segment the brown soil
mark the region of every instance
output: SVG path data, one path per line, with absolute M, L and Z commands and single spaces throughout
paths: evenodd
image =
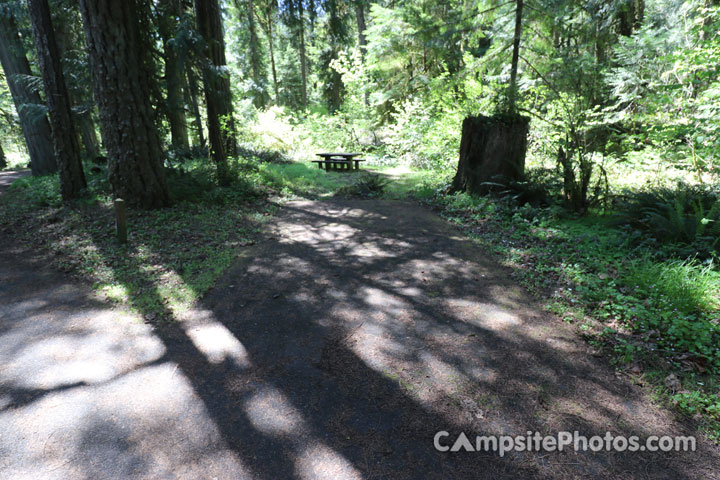
M 285 204 L 263 240 L 252 247 L 195 309 L 165 327 L 131 324 L 104 306 L 91 302 L 91 291 L 27 261 L 28 253 L 2 246 L 0 298 L 0 432 L 0 478 L 261 478 L 469 479 L 480 478 L 720 478 L 720 451 L 672 414 L 653 405 L 642 388 L 615 373 L 603 359 L 595 357 L 570 326 L 547 314 L 482 250 L 433 213 L 407 202 L 336 199 L 322 202 L 298 201 Z M 436 452 L 432 437 L 441 430 L 469 435 L 525 435 L 529 430 L 549 434 L 567 430 L 587 435 L 698 435 L 698 451 L 670 453 L 515 452 L 502 458 L 492 453 Z

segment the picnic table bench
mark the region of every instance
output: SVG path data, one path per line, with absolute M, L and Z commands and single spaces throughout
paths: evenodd
M 365 161 L 364 159 L 356 158 L 362 154 L 360 153 L 352 153 L 332 152 L 330 153 L 318 153 L 317 155 L 321 157 L 321 160 L 312 160 L 312 162 L 317 164 L 319 169 L 324 167 L 328 172 L 331 168 L 335 169 L 359 170 L 359 163 Z

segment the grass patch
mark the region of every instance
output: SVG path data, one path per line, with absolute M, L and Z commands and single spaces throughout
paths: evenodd
M 656 302 L 658 308 L 669 311 L 678 311 L 685 314 L 699 313 L 711 313 L 720 309 L 720 273 L 714 270 L 712 262 L 702 263 L 692 260 L 671 260 L 663 262 L 653 262 L 646 257 L 635 262 L 628 270 L 626 281 L 629 285 L 634 285 L 640 294 Z
M 262 193 L 255 188 L 255 174 L 243 175 L 231 188 L 207 190 L 200 170 L 191 168 L 190 172 L 170 174 L 174 199 L 185 198 L 169 208 L 149 211 L 128 209 L 128 244 L 118 244 L 114 235 L 114 219 L 110 198 L 101 190 L 91 189 L 87 198 L 66 204 L 60 202 L 56 177 L 27 177 L 16 182 L 0 199 L 0 228 L 14 232 L 26 244 L 37 250 L 46 252 L 52 263 L 62 270 L 91 281 L 98 294 L 105 299 L 131 309 L 145 318 L 154 321 L 168 320 L 185 312 L 213 285 L 217 279 L 243 252 L 243 247 L 255 242 L 260 226 L 272 213 L 272 207 L 262 200 Z M 88 182 L 93 185 L 95 179 L 91 177 Z
M 357 174 L 355 173 L 327 171 L 315 167 L 315 164 L 299 162 L 294 162 L 286 164 L 264 164 L 260 166 L 260 173 L 264 183 L 286 197 L 324 197 L 332 195 L 339 188 L 349 184 Z
M 435 172 L 403 166 L 365 165 L 358 171 L 325 171 L 308 162 L 290 162 L 281 164 L 275 163 L 260 164 L 259 170 L 263 183 L 285 197 L 323 198 L 337 194 L 367 196 L 378 198 L 397 199 L 411 198 L 428 199 L 449 181 Z M 383 188 L 364 188 L 373 186 L 366 181 L 369 176 L 377 178 L 377 183 L 383 183 Z M 365 190 L 374 194 L 364 195 Z M 359 189 L 354 187 L 360 185 Z
M 499 200 L 462 194 L 434 197 L 431 202 L 447 219 L 461 226 L 468 235 L 496 254 L 500 261 L 513 268 L 513 277 L 536 295 L 547 300 L 547 308 L 565 320 L 577 324 L 582 335 L 595 346 L 607 353 L 619 369 L 640 371 L 643 380 L 652 386 L 663 400 L 678 411 L 695 417 L 711 438 L 720 442 L 720 385 L 717 379 L 720 372 L 720 273 L 711 261 L 675 260 L 650 255 L 646 249 L 638 246 L 631 232 L 617 227 L 612 216 L 595 214 L 575 219 L 557 207 L 539 208 L 513 206 Z M 671 373 L 679 382 L 665 382 Z

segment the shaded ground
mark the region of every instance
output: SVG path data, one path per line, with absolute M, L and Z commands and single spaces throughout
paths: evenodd
M 12 171 L 0 172 L 0 194 L 13 182 L 19 178 L 24 176 L 29 175 L 29 170 L 21 170 L 17 171 Z
M 488 453 L 440 453 L 433 448 L 433 436 L 439 429 L 476 435 L 577 430 L 583 434 L 688 435 L 694 432 L 651 404 L 641 391 L 588 354 L 586 345 L 565 325 L 544 314 L 510 280 L 508 274 L 445 222 L 413 203 L 335 199 L 327 202 L 292 201 L 282 210 L 268 235 L 228 272 L 197 308 L 170 324 L 152 328 L 94 301 L 89 289 L 47 269 L 30 254 L 3 241 L 0 247 L 0 460 L 0 478 L 250 478 L 257 479 L 366 478 L 411 479 L 486 478 L 720 478 L 719 449 L 700 440 L 698 453 L 523 452 L 501 457 Z

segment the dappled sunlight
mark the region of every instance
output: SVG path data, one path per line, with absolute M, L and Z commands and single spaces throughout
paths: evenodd
M 0 448 L 13 461 L 4 461 L 0 467 L 5 478 L 69 478 L 76 475 L 85 478 L 140 476 L 144 478 L 176 477 L 201 471 L 207 474 L 223 475 L 233 471 L 238 477 L 251 478 L 236 454 L 225 446 L 222 437 L 177 363 L 162 360 L 167 350 L 162 341 L 152 333 L 152 328 L 110 310 L 94 308 L 84 311 L 82 315 L 62 317 L 44 311 L 0 334 L 0 358 L 5 359 L 0 375 Z M 219 325 L 196 332 L 203 342 L 227 338 Z M 239 342 L 235 341 L 223 353 L 240 360 Z M 218 353 L 216 344 L 209 357 Z
M 303 427 L 302 417 L 297 410 L 290 405 L 286 397 L 277 389 L 266 386 L 261 386 L 245 403 L 245 409 L 249 419 L 252 424 L 258 431 L 275 436 L 290 436 L 297 430 Z
M 297 478 L 304 480 L 335 480 L 339 478 L 353 480 L 360 480 L 364 478 L 359 471 L 341 455 L 326 446 L 319 444 L 313 444 L 312 442 L 308 445 L 303 447 L 302 451 L 298 456 L 296 460 L 296 468 Z
M 111 476 L 144 478 L 179 477 L 269 479 L 412 478 L 476 478 L 478 470 L 494 478 L 552 478 L 558 469 L 533 453 L 523 457 L 447 456 L 432 449 L 433 432 L 448 430 L 482 434 L 522 434 L 529 431 L 579 430 L 589 435 L 607 430 L 648 435 L 659 425 L 671 431 L 672 419 L 665 413 L 645 405 L 637 392 L 588 360 L 586 351 L 563 325 L 541 316 L 531 300 L 507 281 L 505 271 L 487 262 L 467 240 L 454 240 L 433 215 L 401 202 L 336 201 L 325 203 L 293 202 L 269 231 L 271 239 L 254 247 L 192 308 L 178 312 L 169 307 L 168 322 L 150 325 L 118 319 L 102 308 L 88 309 L 81 317 L 53 318 L 42 305 L 33 323 L 16 322 L 0 336 L 0 355 L 11 359 L 11 368 L 1 373 L 0 428 L 14 433 L 0 438 L 0 450 L 20 459 L 5 471 L 95 478 L 109 474 L 100 468 L 112 464 Z M 549 456 L 553 463 L 575 461 L 603 476 L 609 471 L 604 457 Z M 160 288 L 152 271 L 137 271 L 157 286 L 143 295 L 160 302 Z M 163 279 L 192 290 L 181 272 L 171 271 Z M 48 335 L 32 328 L 44 322 L 55 326 Z M 627 458 L 640 469 L 647 459 Z M 127 281 L 127 271 L 117 279 Z
M 409 305 L 401 299 L 379 288 L 366 287 L 362 287 L 358 293 L 364 300 L 366 304 L 384 318 L 386 315 L 390 315 L 394 319 L 406 313 Z
M 523 324 L 522 320 L 518 315 L 495 303 L 481 302 L 463 299 L 446 299 L 444 301 L 448 307 L 457 313 L 457 318 L 472 324 L 495 330 L 501 330 L 510 327 L 518 326 Z
M 282 229 L 284 233 L 284 237 L 279 241 L 285 243 L 300 242 L 311 243 L 320 245 L 325 244 L 332 246 L 332 242 L 341 242 L 349 240 L 357 233 L 357 230 L 350 228 L 346 225 L 340 224 L 332 224 L 324 225 L 323 228 L 314 228 L 310 226 L 300 225 L 290 225 L 279 223 L 276 228 Z
M 129 476 L 133 475 L 157 478 L 164 475 L 179 476 L 182 472 L 182 465 L 192 458 L 193 465 L 189 472 L 194 472 L 205 463 L 209 473 L 220 474 L 224 471 L 245 472 L 236 455 L 224 447 L 221 436 L 212 422 L 208 421 L 189 384 L 177 370 L 177 366 L 169 362 L 151 367 L 142 368 L 92 390 L 78 388 L 47 396 L 15 413 L 14 420 L 8 421 L 7 414 L 0 415 L 0 421 L 6 434 L 0 440 L 0 448 L 8 451 L 23 452 L 15 459 L 23 459 L 11 465 L 10 472 L 35 472 L 43 478 L 42 472 L 52 471 L 60 478 L 66 478 L 78 473 L 88 478 Z M 217 459 L 223 459 L 222 471 L 218 469 Z M 204 459 L 206 454 L 216 459 Z M 21 478 L 13 475 L 6 478 Z
M 63 323 L 54 325 L 55 331 L 52 335 L 42 335 L 44 319 L 41 315 L 29 318 L 12 331 L 2 335 L 0 345 L 0 356 L 12 356 L 13 360 L 0 375 L 0 383 L 9 383 L 18 388 L 31 389 L 51 389 L 77 383 L 89 384 L 105 382 L 140 365 L 154 361 L 164 354 L 165 348 L 158 340 L 148 336 L 149 327 L 143 325 L 124 323 L 113 311 L 89 310 L 78 318 L 55 320 Z M 93 320 L 91 328 L 87 323 L 89 319 Z
M 186 329 L 187 334 L 197 349 L 204 354 L 208 361 L 214 364 L 220 363 L 227 359 L 232 360 L 239 368 L 249 368 L 251 365 L 247 351 L 240 341 L 222 324 L 216 321 L 209 320 L 209 322 L 191 326 Z

